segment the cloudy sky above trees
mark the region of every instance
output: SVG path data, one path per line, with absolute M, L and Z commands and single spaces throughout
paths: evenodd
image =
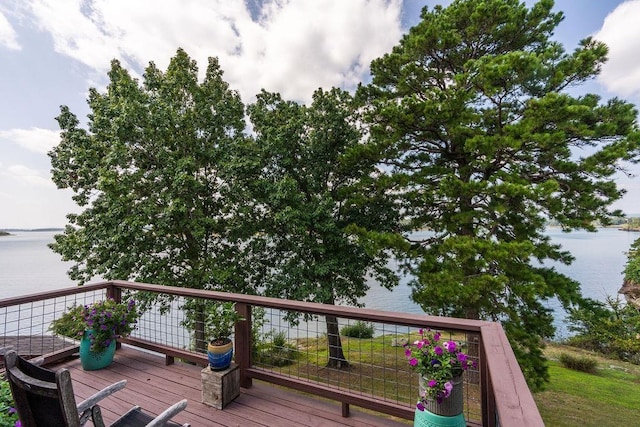
M 117 58 L 139 77 L 150 60 L 163 70 L 178 48 L 182 46 L 204 71 L 207 57 L 217 55 L 230 87 L 239 91 L 245 103 L 250 103 L 262 88 L 281 93 L 284 98 L 307 102 L 317 87 L 353 89 L 360 82 L 367 82 L 370 61 L 389 51 L 409 28 L 418 22 L 421 6 L 448 5 L 448 0 L 99 0 L 2 0 L 0 6 L 0 228 L 60 227 L 66 223 L 65 215 L 76 210 L 68 192 L 56 189 L 50 178 L 48 152 L 58 142 L 58 127 L 54 119 L 63 103 L 86 124 L 88 87 L 104 88 L 111 59 Z M 610 49 L 609 60 L 599 79 L 577 89 L 578 93 L 595 92 L 606 98 L 618 96 L 640 106 L 640 0 L 556 0 L 556 10 L 563 10 L 566 16 L 555 36 L 571 52 L 580 39 L 592 35 L 608 44 Z M 640 179 L 619 178 L 619 182 L 629 192 L 617 206 L 629 213 L 640 213 Z

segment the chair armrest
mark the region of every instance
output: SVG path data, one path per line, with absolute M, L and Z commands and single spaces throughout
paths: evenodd
M 101 400 L 118 391 L 122 389 L 126 386 L 127 380 L 122 380 L 101 390 L 78 404 L 77 407 L 78 412 L 80 415 L 80 424 L 83 425 L 91 416 L 91 408 L 95 405 Z
M 145 427 L 157 427 L 162 426 L 173 417 L 180 412 L 186 408 L 187 404 L 187 400 L 183 399 L 170 407 L 160 414 L 149 423 Z

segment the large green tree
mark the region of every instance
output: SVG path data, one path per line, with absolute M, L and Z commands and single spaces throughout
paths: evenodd
M 363 142 L 353 98 L 345 91 L 334 89 L 329 91 L 317 90 L 309 107 L 285 100 L 278 95 L 265 92 L 258 95 L 256 103 L 247 108 L 255 133 L 253 151 L 244 156 L 253 160 L 253 172 L 245 163 L 244 176 L 258 208 L 251 219 L 259 225 L 260 232 L 251 244 L 253 248 L 263 247 L 257 258 L 265 273 L 261 285 L 268 296 L 330 304 L 356 304 L 366 293 L 372 278 L 388 288 L 397 284 L 397 278 L 387 266 L 388 252 L 362 235 L 362 231 L 380 232 L 397 230 L 398 220 L 394 202 L 376 182 L 376 157 Z M 337 319 L 328 315 L 326 320 L 329 342 L 329 366 L 340 368 L 348 364 L 342 352 Z
M 622 160 L 635 160 L 640 142 L 634 107 L 618 99 L 603 102 L 594 94 L 578 95 L 574 87 L 597 75 L 606 58 L 607 46 L 588 37 L 570 54 L 551 37 L 564 15 L 552 12 L 553 0 L 542 0 L 529 8 L 518 0 L 455 0 L 447 8 L 422 9 L 421 22 L 410 30 L 392 52 L 372 62 L 372 83 L 360 93 L 368 98 L 372 137 L 382 151 L 397 194 L 402 196 L 409 229 L 429 228 L 429 238 L 414 242 L 406 267 L 414 273 L 412 297 L 429 313 L 502 322 L 524 372 L 533 387 L 541 386 L 548 376 L 541 350 L 542 339 L 553 336 L 552 314 L 544 302 L 555 296 L 567 307 L 580 301 L 579 284 L 540 263 L 549 259 L 569 264 L 573 257 L 551 242 L 544 233 L 545 221 L 554 219 L 566 230 L 581 228 L 593 231 L 594 220 L 606 224 L 610 215 L 609 206 L 623 194 L 612 179 Z
M 152 63 L 146 68 L 142 85 L 114 60 L 109 74 L 110 82 L 104 94 L 91 88 L 88 101 L 91 111 L 87 128 L 80 127 L 78 119 L 64 105 L 57 119 L 62 130 L 60 143 L 49 153 L 53 169 L 53 179 L 59 188 L 71 188 L 74 193 L 73 198 L 83 211 L 68 215 L 69 224 L 63 233 L 56 236 L 52 248 L 66 260 L 75 261 L 69 277 L 83 283 L 95 276 L 111 279 L 131 280 L 201 289 L 244 291 L 251 267 L 243 264 L 238 256 L 238 229 L 229 224 L 242 208 L 226 174 L 230 156 L 245 137 L 244 107 L 237 93 L 229 89 L 216 59 L 210 58 L 203 82 L 199 83 L 197 66 L 183 50 L 179 50 L 164 73 Z M 206 342 L 200 326 L 195 338 L 199 348 Z

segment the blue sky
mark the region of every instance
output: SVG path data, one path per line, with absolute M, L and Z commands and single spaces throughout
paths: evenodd
M 150 60 L 163 70 L 178 47 L 182 47 L 204 68 L 208 56 L 217 56 L 232 88 L 239 91 L 245 103 L 250 103 L 261 88 L 279 92 L 286 98 L 306 102 L 316 88 L 338 86 L 349 89 L 367 78 L 369 61 L 389 51 L 410 26 L 418 22 L 421 7 L 451 2 L 431 0 L 30 0 L 1 0 L 0 5 L 0 198 L 0 228 L 62 227 L 66 222 L 65 214 L 77 211 L 68 191 L 57 190 L 51 180 L 49 159 L 46 154 L 59 140 L 56 120 L 60 105 L 68 105 L 84 124 L 87 116 L 86 95 L 90 87 L 104 88 L 110 59 L 117 58 L 135 73 L 140 74 Z M 609 61 L 598 79 L 578 89 L 579 93 L 594 92 L 605 98 L 617 96 L 640 106 L 640 0 L 556 0 L 556 9 L 565 12 L 565 19 L 556 32 L 556 38 L 571 52 L 581 38 L 593 35 L 610 46 Z M 629 179 L 621 175 L 617 182 L 629 192 L 616 206 L 630 213 L 640 213 L 640 177 Z

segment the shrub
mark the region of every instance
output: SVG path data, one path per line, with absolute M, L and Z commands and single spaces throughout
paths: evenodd
M 368 339 L 373 338 L 374 332 L 374 325 L 370 323 L 361 321 L 356 321 L 355 323 L 344 326 L 341 330 L 341 334 L 348 337 L 355 338 L 361 338 Z
M 14 408 L 14 403 L 10 388 L 9 382 L 3 379 L 0 379 L 0 426 L 5 427 L 15 426 L 19 426 L 18 416 Z
M 605 303 L 588 299 L 583 302 L 580 308 L 571 310 L 569 318 L 570 325 L 568 330 L 576 332 L 575 336 L 569 338 L 566 344 L 590 350 L 596 351 L 607 357 L 635 363 L 640 362 L 640 316 L 640 310 L 631 305 L 609 296 Z
M 293 364 L 298 357 L 298 352 L 295 346 L 294 346 L 288 342 L 284 331 L 276 332 L 272 331 L 267 335 L 271 335 L 271 341 L 262 343 L 259 352 L 258 350 L 257 362 L 267 365 L 277 367 L 287 366 Z
M 589 373 L 596 373 L 597 362 L 595 359 L 584 356 L 575 356 L 565 353 L 561 353 L 559 359 L 560 363 L 566 368 L 578 371 Z

